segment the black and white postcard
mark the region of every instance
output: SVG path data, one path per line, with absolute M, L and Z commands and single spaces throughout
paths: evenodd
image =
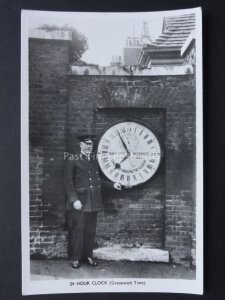
M 151 292 L 203 294 L 203 169 L 202 102 L 202 19 L 201 8 L 183 10 L 129 13 L 103 13 L 36 11 L 22 10 L 21 17 L 21 112 L 22 224 L 22 289 L 24 295 L 37 294 L 123 292 Z

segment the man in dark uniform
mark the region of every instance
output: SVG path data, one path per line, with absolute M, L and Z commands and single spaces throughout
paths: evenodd
M 80 143 L 80 155 L 76 156 L 68 157 L 66 162 L 65 175 L 66 203 L 66 208 L 69 212 L 69 238 L 68 257 L 72 262 L 72 268 L 79 268 L 82 260 L 87 262 L 91 266 L 97 266 L 97 262 L 93 258 L 93 251 L 95 239 L 97 220 L 97 212 L 103 209 L 103 201 L 101 191 L 101 187 L 113 188 L 121 190 L 121 185 L 118 183 L 114 183 L 107 181 L 101 179 L 99 175 L 98 164 L 96 156 L 92 154 L 93 146 L 93 136 L 85 134 L 77 137 Z

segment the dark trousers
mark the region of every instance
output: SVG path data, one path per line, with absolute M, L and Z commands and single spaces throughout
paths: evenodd
M 95 240 L 97 220 L 97 212 L 87 212 L 79 211 L 74 209 L 69 212 L 69 235 L 68 258 L 71 260 L 80 260 L 86 257 L 92 257 Z

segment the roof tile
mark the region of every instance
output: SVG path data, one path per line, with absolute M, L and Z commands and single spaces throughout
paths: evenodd
M 175 16 L 169 17 L 165 17 L 164 20 L 162 33 L 156 40 L 152 42 L 150 46 L 156 47 L 175 46 L 179 47 L 181 48 L 187 38 L 190 34 L 195 28 L 195 14 L 187 14 L 185 15 Z

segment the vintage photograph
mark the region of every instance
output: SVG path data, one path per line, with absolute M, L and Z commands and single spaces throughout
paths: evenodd
M 167 292 L 203 294 L 203 181 L 202 104 L 202 17 L 200 8 L 182 10 L 152 12 L 120 13 L 56 12 L 22 10 L 21 15 L 21 139 L 22 195 L 21 199 L 22 215 L 22 283 L 24 295 L 36 294 L 101 292 Z

